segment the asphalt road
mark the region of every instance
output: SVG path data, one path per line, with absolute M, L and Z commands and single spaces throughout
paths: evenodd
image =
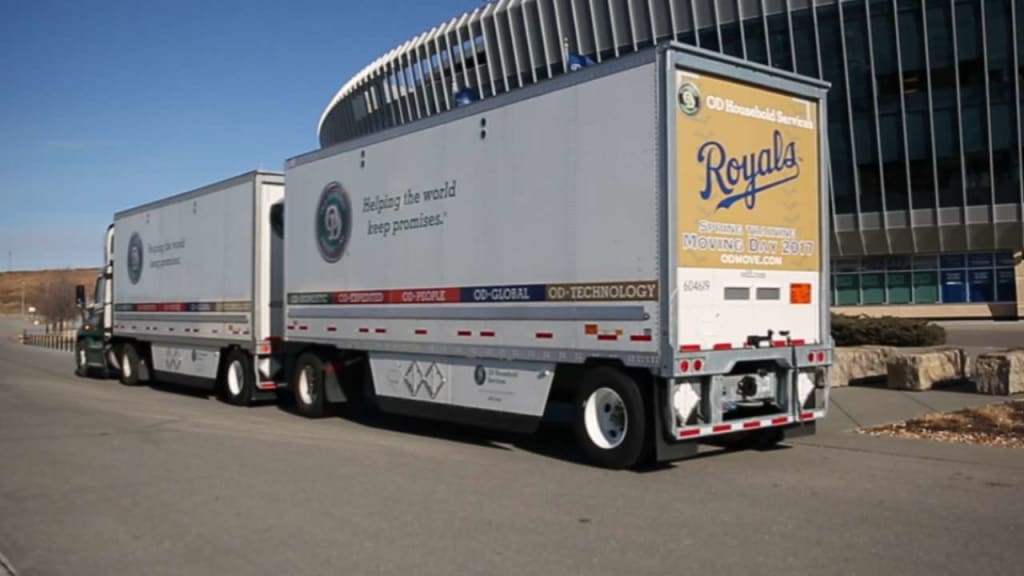
M 74 378 L 69 354 L 21 346 L 0 338 L 0 552 L 20 574 L 193 574 L 658 574 L 1017 574 L 1024 560 L 1020 539 L 1024 528 L 1024 452 L 856 436 L 827 426 L 818 436 L 774 451 L 715 453 L 645 472 L 611 472 L 575 463 L 571 443 L 559 428 L 528 439 L 443 425 L 384 417 L 366 425 L 341 417 L 309 422 L 272 404 L 243 410 L 176 389 L 124 388 L 116 382 Z

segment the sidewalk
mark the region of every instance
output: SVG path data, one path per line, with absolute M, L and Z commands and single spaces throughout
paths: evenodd
M 1017 449 L 968 444 L 949 443 L 930 440 L 856 434 L 858 428 L 894 423 L 931 413 L 953 411 L 982 405 L 1001 403 L 1015 398 L 949 391 L 932 391 L 910 392 L 863 386 L 834 389 L 831 393 L 831 403 L 828 416 L 817 424 L 817 435 L 794 439 L 793 444 L 823 448 L 888 455 L 895 458 L 908 458 L 962 463 L 966 465 L 985 465 L 1024 471 L 1024 451 Z
M 982 405 L 1002 403 L 1013 397 L 993 396 L 971 393 L 937 390 L 914 392 L 864 386 L 852 386 L 832 390 L 830 410 L 826 419 L 818 425 L 819 433 L 834 434 L 846 432 L 862 428 L 894 423 L 932 413 L 953 411 Z

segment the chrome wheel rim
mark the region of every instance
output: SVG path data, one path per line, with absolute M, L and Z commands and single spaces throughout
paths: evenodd
M 313 369 L 307 366 L 300 372 L 298 382 L 298 390 L 300 399 L 304 405 L 313 405 L 315 394 L 314 386 Z
M 231 395 L 236 397 L 242 394 L 244 378 L 243 368 L 240 362 L 236 360 L 232 362 L 228 369 L 227 380 L 228 389 Z
M 593 444 L 602 449 L 613 449 L 621 445 L 628 431 L 628 418 L 624 401 L 618 393 L 610 388 L 602 387 L 591 393 L 584 404 L 584 423 L 587 435 Z

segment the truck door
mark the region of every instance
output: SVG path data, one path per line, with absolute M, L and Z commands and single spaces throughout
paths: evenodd
M 678 346 L 703 349 L 721 349 L 778 344 L 792 340 L 816 342 L 822 338 L 822 188 L 818 100 L 776 88 L 774 80 L 750 74 L 750 82 L 680 66 L 674 72 L 675 100 L 670 118 L 674 117 L 674 199 Z

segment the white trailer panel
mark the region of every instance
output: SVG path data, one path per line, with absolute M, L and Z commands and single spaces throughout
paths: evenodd
M 659 327 L 659 234 L 661 215 L 657 161 L 657 71 L 650 55 L 616 62 L 619 71 L 559 89 L 523 90 L 519 100 L 449 121 L 429 123 L 358 148 L 291 161 L 287 174 L 286 248 L 287 338 L 294 340 L 327 342 L 349 348 L 557 360 L 567 354 L 628 357 L 636 364 L 656 364 Z
M 273 236 L 269 222 L 269 206 L 283 197 L 283 180 L 280 175 L 253 172 L 232 179 L 116 214 L 113 261 L 117 270 L 113 292 L 113 336 L 152 342 L 237 343 L 249 348 L 256 339 L 270 337 L 269 312 L 271 301 L 271 266 L 267 257 Z M 167 354 L 153 351 L 163 359 Z

